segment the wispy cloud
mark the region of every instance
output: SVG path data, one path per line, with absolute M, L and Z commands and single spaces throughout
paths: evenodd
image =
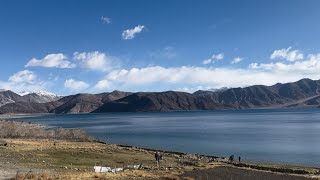
M 202 61 L 202 64 L 206 64 L 215 63 L 217 61 L 225 59 L 224 58 L 224 54 L 222 53 L 218 53 L 220 54 L 214 54 L 209 58 Z
M 26 67 L 38 66 L 42 67 L 55 68 L 73 68 L 77 66 L 66 59 L 68 58 L 64 55 L 65 54 L 59 53 L 55 54 L 49 54 L 43 58 L 41 59 L 32 58 L 25 66 Z
M 103 24 L 110 24 L 111 22 L 111 18 L 105 16 L 101 16 L 101 18 L 100 19 Z
M 148 53 L 148 56 L 152 59 L 156 59 L 160 58 L 171 59 L 177 57 L 178 54 L 173 46 L 166 46 L 158 50 L 153 51 Z
M 212 59 L 210 58 L 208 59 L 206 59 L 202 61 L 202 64 L 206 64 L 204 65 L 212 63 Z
M 130 40 L 134 38 L 135 38 L 136 34 L 138 34 L 142 32 L 142 30 L 146 27 L 142 25 L 139 25 L 131 29 L 124 30 L 122 33 L 122 39 L 126 40 Z
M 231 62 L 231 64 L 235 64 L 240 62 L 244 59 L 240 57 L 235 57 Z
M 270 58 L 273 59 L 284 59 L 288 61 L 294 61 L 301 60 L 305 57 L 304 56 L 299 50 L 292 50 L 292 47 L 290 47 L 286 49 L 275 50 L 271 55 Z

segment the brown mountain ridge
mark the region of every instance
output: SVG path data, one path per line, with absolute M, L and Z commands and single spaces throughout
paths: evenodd
M 109 93 L 91 94 L 77 94 L 64 97 L 56 101 L 44 103 L 28 102 L 29 101 L 19 99 L 19 97 L 14 95 L 15 100 L 12 103 L 8 102 L 0 108 L 0 113 L 54 113 L 58 114 L 69 113 L 84 113 L 131 112 L 157 112 L 180 111 L 212 110 L 219 109 L 236 109 L 259 108 L 272 108 L 295 107 L 316 107 L 320 105 L 320 80 L 302 79 L 296 82 L 282 84 L 278 83 L 272 86 L 256 85 L 243 88 L 233 88 L 216 91 L 198 91 L 192 94 L 191 93 L 171 91 L 161 92 L 140 92 L 134 93 L 128 92 L 114 91 Z M 1 93 L 0 100 L 1 102 Z

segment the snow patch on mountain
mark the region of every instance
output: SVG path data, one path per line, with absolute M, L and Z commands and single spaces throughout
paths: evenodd
M 41 90 L 37 91 L 33 92 L 33 93 L 38 95 L 41 96 L 49 97 L 54 98 L 59 97 L 59 96 L 53 93 Z
M 18 93 L 17 94 L 21 96 L 24 96 L 31 93 L 26 91 L 22 91 Z
M 24 91 L 17 93 L 21 96 L 24 96 L 32 94 L 35 94 L 42 97 L 46 97 L 55 98 L 60 97 L 59 95 L 46 91 L 43 90 L 40 90 L 32 92 Z

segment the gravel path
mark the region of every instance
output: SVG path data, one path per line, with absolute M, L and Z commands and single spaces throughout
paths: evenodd
M 226 167 L 220 166 L 222 167 L 211 168 L 213 169 L 201 170 L 194 170 L 186 173 L 181 176 L 184 177 L 191 177 L 195 179 L 204 180 L 210 179 L 219 180 L 315 180 L 317 179 L 305 177 L 292 175 L 275 173 L 260 171 L 252 170 L 248 170 L 232 167 Z

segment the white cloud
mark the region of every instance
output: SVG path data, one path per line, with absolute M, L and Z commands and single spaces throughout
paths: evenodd
M 141 31 L 146 27 L 142 25 L 139 25 L 131 29 L 124 30 L 122 33 L 122 38 L 125 40 L 129 40 L 135 38 L 136 34 L 143 32 Z
M 215 63 L 217 61 L 225 59 L 224 58 L 224 54 L 222 53 L 218 53 L 220 54 L 214 54 L 210 57 L 212 58 L 210 58 L 203 60 L 202 64 L 206 64 Z
M 212 60 L 211 57 L 210 59 L 203 60 L 202 64 L 206 64 L 204 65 L 209 64 L 213 61 Z
M 211 58 L 215 60 L 222 60 L 224 58 L 224 54 L 222 53 L 217 54 L 212 55 L 212 57 Z
M 231 62 L 231 64 L 235 64 L 240 62 L 244 59 L 240 57 L 235 57 Z
M 27 70 L 23 70 L 11 75 L 8 79 L 8 81 L 0 81 L 0 89 L 4 89 L 11 90 L 15 92 L 28 91 L 32 92 L 33 91 L 41 90 L 45 90 L 47 87 L 49 83 L 41 81 L 34 72 Z
M 9 77 L 9 81 L 12 82 L 17 83 L 24 82 L 29 83 L 33 83 L 36 79 L 37 77 L 34 72 L 27 70 L 22 70 L 24 71 L 20 71 L 16 73 Z
M 105 16 L 101 16 L 101 18 L 100 18 L 102 23 L 105 24 L 110 24 L 111 23 L 111 19 L 110 18 Z
M 96 84 L 94 88 L 99 89 L 105 89 L 109 88 L 111 84 L 110 83 L 108 80 L 102 80 L 100 81 Z
M 286 73 L 293 76 L 296 74 L 297 75 L 308 77 L 318 77 L 320 70 L 320 54 L 311 54 L 304 60 L 296 61 L 292 63 L 287 64 L 287 63 L 280 62 L 272 63 L 260 63 L 262 64 L 253 63 L 249 65 L 249 68 L 254 69 L 269 71 L 281 72 Z
M 286 49 L 275 50 L 271 55 L 270 58 L 273 59 L 284 59 L 288 61 L 294 61 L 301 60 L 305 57 L 304 56 L 299 50 L 292 50 L 292 47 L 290 47 Z
M 83 81 L 77 81 L 73 79 L 69 79 L 64 82 L 64 87 L 68 88 L 69 89 L 79 91 L 85 89 L 87 89 L 89 86 L 89 84 L 88 84 Z
M 215 68 L 191 67 L 182 66 L 182 67 L 171 68 L 167 68 L 159 66 L 151 66 L 153 67 L 139 68 L 134 68 L 127 70 L 116 70 L 111 72 L 107 75 L 105 79 L 113 83 L 123 83 L 129 85 L 142 85 L 158 83 L 162 83 L 174 85 L 197 85 L 208 86 L 216 88 L 223 87 L 230 87 L 239 86 L 250 85 L 263 82 L 270 84 L 270 82 L 276 82 L 277 78 L 272 73 L 268 73 L 251 70 L 241 69 Z
M 306 59 L 293 62 L 279 62 L 266 64 L 252 63 L 246 68 L 229 68 L 231 67 L 222 68 L 185 66 L 179 67 L 169 67 L 155 66 L 140 68 L 135 68 L 118 70 L 114 70 L 108 73 L 103 80 L 112 85 L 112 88 L 116 88 L 120 87 L 126 89 L 153 90 L 155 86 L 163 90 L 170 90 L 175 89 L 188 91 L 204 87 L 207 89 L 213 88 L 215 89 L 223 87 L 241 87 L 259 84 L 268 85 L 272 85 L 279 82 L 283 83 L 296 81 L 303 78 L 320 79 L 320 53 L 308 55 Z
M 79 62 L 81 67 L 93 70 L 106 71 L 111 70 L 117 62 L 118 61 L 116 58 L 109 56 L 108 57 L 105 53 L 101 53 L 97 51 L 93 51 L 95 52 L 75 52 L 74 55 L 74 59 Z
M 250 63 L 248 67 L 251 69 L 258 69 L 259 64 L 257 63 L 251 63 L 251 65 Z
M 67 60 L 67 58 L 64 54 L 60 53 L 56 53 L 58 54 L 50 54 L 46 56 L 42 59 L 39 60 L 35 58 L 32 58 L 25 66 L 25 67 L 38 66 L 44 67 L 48 67 L 53 68 L 51 67 L 60 68 L 74 68 L 76 65 Z

